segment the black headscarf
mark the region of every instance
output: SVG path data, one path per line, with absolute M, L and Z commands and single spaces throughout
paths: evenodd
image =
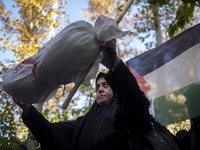
M 107 73 L 100 72 L 97 76 L 96 79 L 95 86 L 97 86 L 97 81 L 102 77 L 104 77 L 107 82 L 106 78 L 111 72 L 110 71 Z M 115 99 L 116 101 L 117 95 L 117 91 L 115 87 L 110 85 L 109 85 L 111 88 L 113 92 L 113 99 Z M 108 84 L 109 84 L 109 83 L 108 82 Z
M 97 75 L 96 80 L 96 84 L 97 86 L 97 82 L 99 78 L 104 77 L 108 74 L 101 72 Z

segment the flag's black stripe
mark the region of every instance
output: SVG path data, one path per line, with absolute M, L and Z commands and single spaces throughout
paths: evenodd
M 200 43 L 200 24 L 197 25 L 191 28 L 172 38 L 166 42 L 157 47 L 146 52 L 127 61 L 130 66 L 131 67 L 138 73 L 142 76 L 143 76 L 157 69 L 163 65 L 176 57 L 191 47 L 196 45 Z

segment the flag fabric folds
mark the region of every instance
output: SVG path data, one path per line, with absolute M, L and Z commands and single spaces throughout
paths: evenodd
M 166 42 L 157 47 L 146 52 L 127 61 L 127 66 L 134 76 L 137 74 L 136 78 L 141 88 L 149 99 L 149 100 L 154 102 L 154 106 L 155 118 L 161 123 L 165 125 L 182 121 L 187 119 L 196 117 L 200 115 L 200 35 L 200 24 L 199 24 L 191 28 L 172 38 Z

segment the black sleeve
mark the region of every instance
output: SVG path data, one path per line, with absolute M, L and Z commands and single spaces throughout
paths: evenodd
M 195 150 L 200 149 L 200 142 L 199 144 L 200 138 L 200 117 L 198 116 L 199 117 L 192 118 L 191 121 L 191 129 L 189 131 L 183 130 L 178 131 L 176 135 L 176 136 L 179 140 L 181 144 L 183 150 Z
M 150 120 L 148 108 L 149 108 L 149 101 L 145 96 L 143 92 L 140 89 L 135 78 L 127 68 L 123 62 L 121 61 L 117 68 L 106 77 L 105 77 L 108 83 L 111 87 L 113 89 L 117 91 L 117 99 L 122 108 L 123 112 L 123 117 L 127 126 L 129 126 L 133 128 L 143 129 L 149 125 L 150 125 Z
M 194 132 L 199 139 L 200 139 L 200 116 L 198 116 L 196 117 L 191 119 L 191 130 L 194 131 Z
M 74 121 L 68 122 L 52 123 L 47 120 L 32 106 L 30 109 L 30 110 L 26 117 L 23 113 L 22 116 L 22 118 L 25 125 L 29 128 L 36 140 L 40 143 L 43 150 L 49 149 L 47 150 L 53 150 L 59 148 L 59 150 L 66 149 L 67 149 L 71 146 L 73 131 L 74 125 Z

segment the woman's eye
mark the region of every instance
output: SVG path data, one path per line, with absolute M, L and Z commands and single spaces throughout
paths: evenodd
M 103 87 L 107 87 L 108 85 L 109 84 L 105 83 L 104 82 Z
M 99 90 L 100 86 L 97 85 L 96 90 L 96 91 Z

